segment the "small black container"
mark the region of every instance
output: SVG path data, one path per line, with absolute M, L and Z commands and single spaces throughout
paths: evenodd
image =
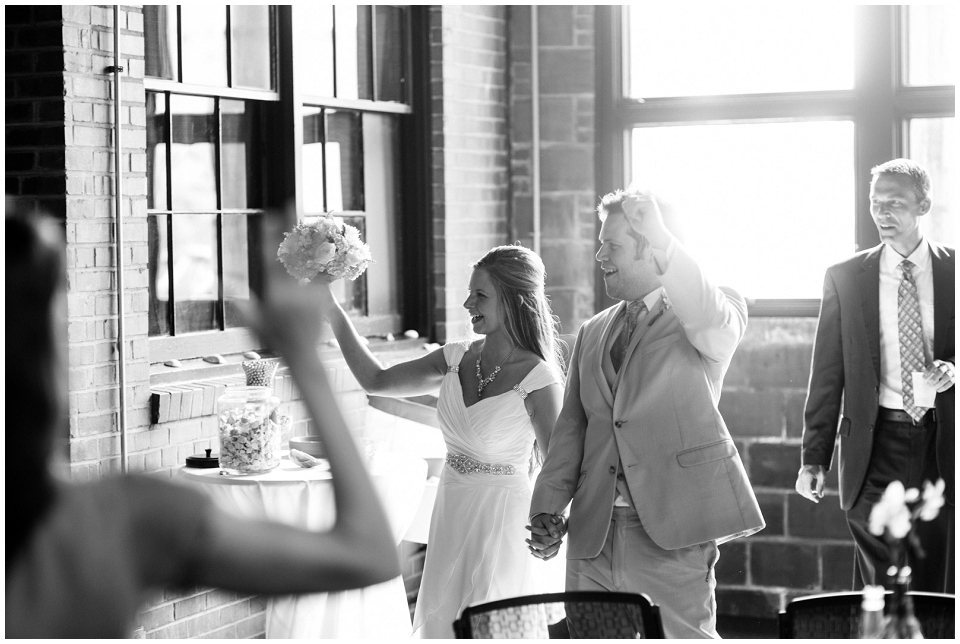
M 212 449 L 208 448 L 205 451 L 205 455 L 198 454 L 189 456 L 185 459 L 187 467 L 196 468 L 214 468 L 219 467 L 219 459 L 218 455 L 211 455 Z

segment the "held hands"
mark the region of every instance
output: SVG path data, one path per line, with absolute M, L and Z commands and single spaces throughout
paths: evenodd
M 951 388 L 955 383 L 955 367 L 953 363 L 941 360 L 935 360 L 930 367 L 928 367 L 924 374 L 924 378 L 936 389 L 937 393 L 941 393 Z
M 795 486 L 797 492 L 806 498 L 816 503 L 823 497 L 825 474 L 823 466 L 819 465 L 803 465 L 800 470 L 798 476 Z
M 542 513 L 533 517 L 525 528 L 531 531 L 531 539 L 527 539 L 528 548 L 535 557 L 545 560 L 553 558 L 557 553 L 562 543 L 562 537 L 567 533 L 567 519 L 561 515 L 553 515 L 546 513 Z
M 638 187 L 631 185 L 627 190 L 628 195 L 622 203 L 624 213 L 629 223 L 634 230 L 645 237 L 653 247 L 659 250 L 665 250 L 669 243 L 672 235 L 665 225 L 661 209 L 652 193 Z

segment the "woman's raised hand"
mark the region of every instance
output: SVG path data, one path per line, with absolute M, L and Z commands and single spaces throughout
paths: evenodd
M 283 223 L 280 217 L 269 214 L 263 218 L 262 255 L 263 293 L 260 298 L 252 297 L 249 302 L 237 301 L 244 324 L 252 329 L 267 347 L 288 355 L 292 352 L 315 349 L 318 342 L 323 321 L 323 311 L 320 304 L 327 293 L 332 297 L 328 282 L 318 280 L 302 285 L 285 271 L 276 257 L 276 250 L 283 237 Z
M 315 289 L 320 306 L 320 311 L 323 316 L 329 320 L 331 316 L 337 308 L 338 303 L 332 289 L 331 284 L 337 280 L 326 273 L 321 272 L 311 280 L 310 285 Z

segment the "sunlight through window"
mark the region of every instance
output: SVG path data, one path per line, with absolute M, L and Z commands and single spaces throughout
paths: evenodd
M 754 5 L 659 3 L 629 7 L 629 95 L 642 98 L 677 96 L 697 96 L 849 89 L 853 87 L 853 7 L 803 4 L 777 5 Z
M 854 250 L 855 189 L 853 173 L 854 127 L 851 121 L 722 125 L 703 125 L 639 128 L 633 130 L 632 181 L 651 189 L 661 202 L 667 223 L 719 284 L 731 286 L 748 298 L 819 298 L 822 292 L 822 277 L 826 267 L 849 256 Z

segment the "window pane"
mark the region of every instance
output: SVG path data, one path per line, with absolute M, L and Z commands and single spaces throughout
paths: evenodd
M 296 54 L 296 70 L 297 80 L 304 94 L 328 97 L 334 97 L 333 6 L 316 3 L 301 3 L 293 6 Z
M 225 324 L 227 328 L 245 326 L 237 305 L 237 301 L 246 301 L 250 299 L 252 290 L 259 289 L 261 282 L 260 259 L 260 215 L 224 215 L 222 236 L 223 242 L 223 284 L 224 296 Z
M 270 8 L 266 5 L 232 5 L 230 9 L 232 76 L 232 86 L 268 89 L 273 87 L 272 80 L 271 33 Z
M 359 315 L 367 315 L 366 301 L 367 301 L 366 291 L 367 277 L 365 273 L 355 280 L 341 279 L 331 284 L 331 288 L 336 298 L 347 312 Z M 367 240 L 366 222 L 364 217 L 350 216 L 343 216 L 343 223 L 353 226 L 358 229 L 363 240 Z
M 327 210 L 364 210 L 363 163 L 361 127 L 361 116 L 359 112 L 353 112 L 334 110 L 326 110 L 325 128 L 326 134 L 325 157 L 325 177 Z
M 177 15 L 177 5 L 143 5 L 145 63 L 145 75 L 172 80 L 178 80 Z
M 167 199 L 167 182 L 166 159 L 167 146 L 166 129 L 166 95 L 157 93 L 150 92 L 146 94 L 147 148 L 146 155 L 147 177 L 147 209 L 165 210 L 168 208 Z
M 731 286 L 748 298 L 820 298 L 825 268 L 854 253 L 855 189 L 853 173 L 854 128 L 851 121 L 634 128 L 632 144 L 632 180 L 652 190 L 659 198 L 667 223 L 719 284 Z
M 725 3 L 688 5 L 665 3 L 646 3 L 629 8 L 629 87 L 625 94 L 642 98 L 693 95 L 718 95 L 848 89 L 853 88 L 853 6 L 797 4 L 741 5 Z
M 217 310 L 219 284 L 218 273 L 217 216 L 212 214 L 196 215 L 180 215 L 173 216 L 174 266 L 173 264 L 176 334 L 219 329 Z
M 956 137 L 956 118 L 931 118 L 929 119 L 912 119 L 909 124 L 909 156 L 928 170 L 931 180 L 931 211 L 921 219 L 924 233 L 931 239 L 952 246 L 956 246 L 956 217 L 955 198 L 956 182 L 951 180 L 957 176 Z
M 956 81 L 958 49 L 958 23 L 956 7 L 944 5 L 918 5 L 906 6 L 908 46 L 905 48 L 907 53 L 907 85 L 954 85 Z
M 215 103 L 213 98 L 176 95 L 171 95 L 170 100 L 172 120 L 171 172 L 172 176 L 173 208 L 180 210 L 196 210 L 213 209 L 217 208 L 216 187 L 216 140 Z
M 303 189 L 303 204 L 305 215 L 317 215 L 325 212 L 324 201 L 323 139 L 323 109 L 304 105 L 303 114 L 303 143 L 301 163 L 302 167 Z
M 406 102 L 404 89 L 406 64 L 405 55 L 405 32 L 406 20 L 405 9 L 400 7 L 376 6 L 376 49 L 377 91 L 376 100 L 384 101 Z
M 208 85 L 227 87 L 227 53 L 226 6 L 201 3 L 181 4 L 181 33 L 183 57 L 182 70 L 184 83 Z
M 372 86 L 371 42 L 370 33 L 371 29 L 370 6 L 335 7 L 336 73 L 336 96 L 340 98 L 357 99 L 373 99 Z
M 149 315 L 149 328 L 148 332 L 150 336 L 170 335 L 169 316 L 169 287 L 167 233 L 168 215 L 151 215 L 147 217 L 148 231 L 149 277 L 148 281 L 149 303 L 148 309 Z
M 374 261 L 364 274 L 367 280 L 367 305 L 369 315 L 391 314 L 399 310 L 399 286 L 400 274 L 395 268 L 399 261 L 396 241 L 399 237 L 400 197 L 402 190 L 400 183 L 400 138 L 399 117 L 395 115 L 363 113 L 364 182 L 365 186 L 364 207 L 366 214 L 366 235 L 362 238 L 369 244 Z
M 262 196 L 261 165 L 263 157 L 260 145 L 259 118 L 260 105 L 255 102 L 249 102 L 221 99 L 220 103 L 221 113 L 222 141 L 221 158 L 222 208 L 258 208 L 263 206 Z

